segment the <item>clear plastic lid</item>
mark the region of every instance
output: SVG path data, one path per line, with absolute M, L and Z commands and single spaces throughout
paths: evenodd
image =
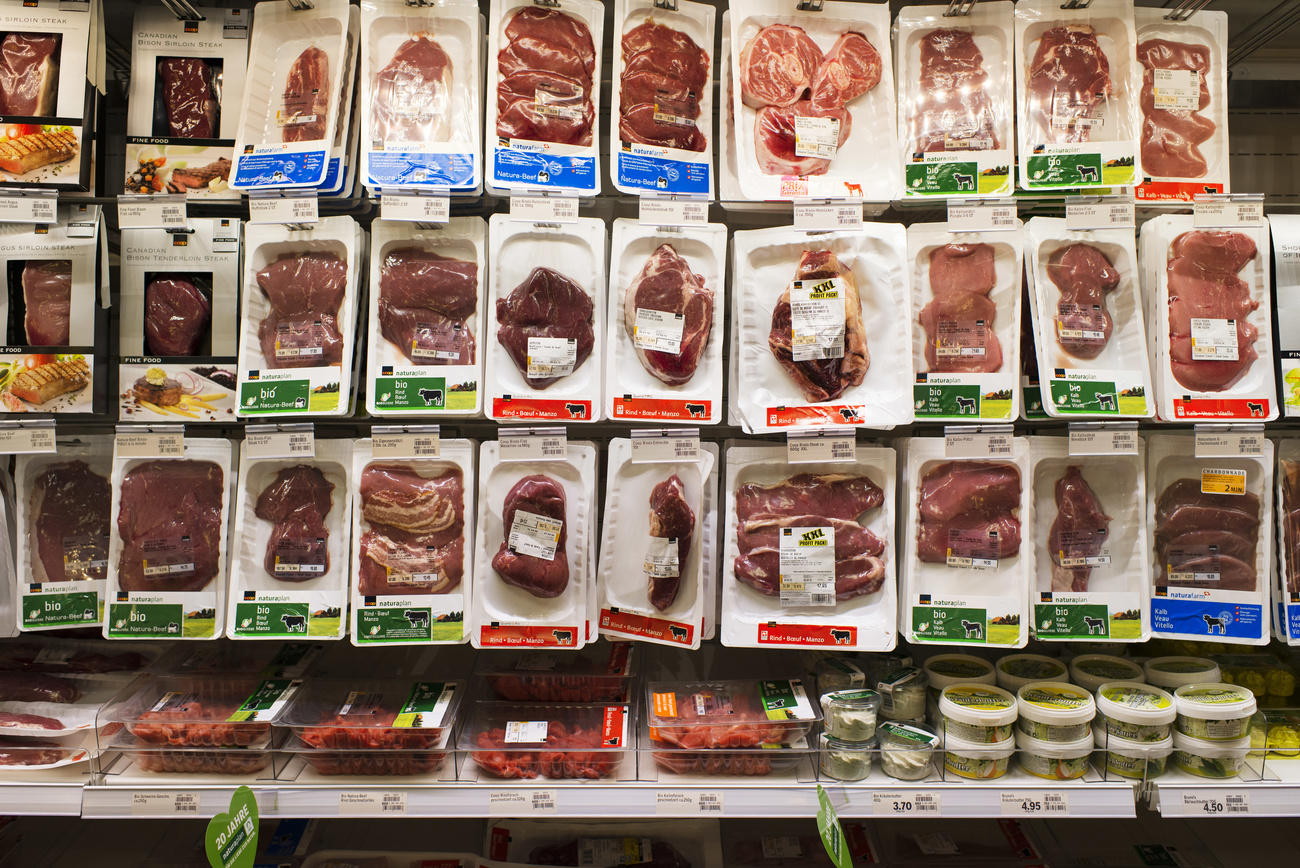
M 1224 683 L 1198 683 L 1181 686 L 1174 691 L 1177 712 L 1187 717 L 1214 720 L 1225 720 L 1243 718 L 1254 714 L 1257 709 L 1257 702 L 1253 693 L 1246 688 Z
M 574 702 L 628 701 L 635 672 L 636 650 L 632 642 L 595 642 L 576 652 L 557 652 L 533 650 L 481 651 L 476 653 L 475 678 L 483 680 L 498 698 L 513 701 Z
M 1145 681 L 1167 690 L 1172 690 L 1183 685 L 1197 683 L 1215 683 L 1221 681 L 1221 674 L 1218 665 L 1211 659 L 1186 656 L 1167 656 L 1148 659 L 1144 665 Z
M 458 748 L 467 751 L 480 770 L 489 776 L 505 778 L 594 779 L 614 776 L 627 751 L 632 748 L 631 707 L 625 704 L 527 703 L 486 701 L 475 703 L 467 725 L 461 727 Z
M 1141 665 L 1119 656 L 1100 654 L 1084 654 L 1073 658 L 1069 663 L 1070 680 L 1090 691 L 1094 691 L 1102 684 L 1114 681 L 1145 681 L 1145 672 Z
M 1180 750 L 1198 756 L 1210 758 L 1244 758 L 1251 748 L 1251 740 L 1249 736 L 1225 741 L 1214 741 L 1197 738 L 1175 731 L 1172 736 L 1174 750 Z
M 1108 682 L 1099 687 L 1096 696 L 1098 713 L 1123 722 L 1144 725 L 1158 725 L 1172 723 L 1176 715 L 1175 701 L 1172 695 L 1157 687 L 1141 682 Z
M 996 676 L 993 664 L 973 655 L 953 653 L 933 656 L 924 661 L 923 668 L 928 677 L 929 685 L 933 690 L 941 690 L 949 685 L 963 683 L 975 683 L 996 684 Z
M 1017 748 L 1027 753 L 1055 759 L 1075 759 L 1089 755 L 1094 750 L 1094 742 L 1093 735 L 1089 734 L 1070 742 L 1052 742 L 1033 737 L 1021 731 L 1017 731 L 1014 737 Z
M 1092 729 L 1092 736 L 1096 748 L 1114 752 L 1127 756 L 1142 756 L 1150 758 L 1167 757 L 1173 748 L 1173 739 L 1172 734 L 1158 741 L 1148 742 L 1140 742 L 1124 738 L 1107 733 L 1104 727 L 1094 725 Z
M 1011 736 L 1002 741 L 993 743 L 972 742 L 952 735 L 945 735 L 942 746 L 943 750 L 978 759 L 1001 759 L 1008 758 L 1014 753 L 1016 742 L 1015 736 Z
M 271 723 L 276 723 L 301 683 L 292 679 L 262 679 L 255 676 L 158 676 L 148 675 L 134 681 L 101 709 L 96 725 L 116 734 L 114 747 L 139 746 L 157 746 L 169 748 L 257 747 L 269 738 Z
M 882 749 L 932 750 L 939 742 L 939 736 L 927 727 L 915 724 L 904 724 L 893 722 L 884 722 L 877 727 L 877 738 Z
M 292 729 L 298 737 L 298 747 L 309 749 L 334 748 L 382 750 L 425 748 L 437 746 L 456 720 L 465 691 L 464 682 L 417 681 L 393 679 L 359 683 L 355 680 L 314 680 L 300 688 L 277 722 Z
M 997 684 L 1005 689 L 1014 691 L 1026 683 L 1040 681 L 1062 681 L 1068 678 L 1068 667 L 1058 659 L 1036 654 L 1012 654 L 999 659 L 996 665 L 996 674 Z
M 1034 682 L 1023 686 L 1017 692 L 1017 702 L 1019 714 L 1027 719 L 1049 725 L 1064 726 L 1090 722 L 1095 715 L 1096 708 L 1093 696 L 1081 687 L 1063 682 Z
M 939 710 L 943 716 L 957 722 L 979 726 L 1002 726 L 1014 723 L 1018 715 L 1017 699 L 1007 691 L 994 685 L 980 684 L 959 684 L 944 688 L 939 698 Z
M 652 738 L 690 748 L 737 747 L 773 743 L 788 743 L 809 732 L 821 715 L 807 695 L 803 683 L 797 679 L 739 680 L 677 683 L 653 682 L 647 685 L 647 718 Z M 725 734 L 729 738 L 726 744 L 716 743 L 718 737 Z M 737 737 L 746 744 L 734 743 Z

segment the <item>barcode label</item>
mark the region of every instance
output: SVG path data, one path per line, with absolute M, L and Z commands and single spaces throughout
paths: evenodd
M 797 203 L 793 206 L 795 229 L 811 231 L 821 231 L 860 227 L 863 222 L 863 208 L 860 202 L 850 203 L 802 204 Z
M 184 431 L 133 431 L 117 433 L 115 444 L 115 456 L 119 458 L 182 458 L 185 453 Z
M 787 463 L 848 462 L 856 459 L 856 436 L 854 431 L 825 430 L 813 432 L 787 432 Z
M 633 430 L 631 434 L 631 463 L 684 462 L 699 461 L 700 445 L 698 429 L 666 430 L 659 429 Z
M 1242 792 L 1220 792 L 1205 790 L 1193 790 L 1182 793 L 1182 816 L 1245 815 L 1250 813 L 1250 801 L 1249 794 Z
M 523 195 L 517 194 L 510 197 L 510 217 L 514 220 L 548 222 L 574 222 L 578 219 L 579 205 L 577 197 Z
M 1195 434 L 1194 455 L 1197 459 L 1248 456 L 1262 456 L 1264 449 L 1264 434 L 1262 430 L 1241 431 L 1231 430 L 1219 430 L 1197 426 Z
M 1069 433 L 1068 451 L 1070 456 L 1106 455 L 1121 454 L 1136 455 L 1138 451 L 1138 434 L 1136 428 L 1112 429 L 1076 429 L 1072 428 Z
M 431 458 L 438 457 L 440 453 L 440 435 L 436 433 L 411 433 L 381 434 L 372 432 L 371 454 L 375 458 L 407 459 L 416 458 Z
M 1028 793 L 1002 792 L 1001 797 L 1001 807 L 1003 816 L 1065 816 L 1069 814 L 1068 795 L 1063 792 Z
M 697 816 L 703 814 L 720 817 L 724 811 L 724 798 L 722 792 L 712 791 L 657 791 L 656 796 L 656 813 L 660 815 L 679 816 Z
M 134 792 L 132 796 L 131 811 L 134 816 L 199 815 L 200 803 L 198 792 Z
M 488 816 L 516 817 L 532 814 L 555 814 L 558 810 L 556 790 L 551 789 L 520 789 L 501 791 L 489 791 L 488 796 Z
M 945 438 L 945 458 L 955 458 L 1011 457 L 1014 436 L 1010 433 L 979 433 L 946 433 Z
M 947 231 L 952 232 L 971 232 L 1015 229 L 1018 224 L 1016 204 L 1004 204 L 961 202 L 950 200 L 947 213 Z
M 314 433 L 310 431 L 264 430 L 256 431 L 250 426 L 246 430 L 244 449 L 249 458 L 260 459 L 315 457 L 315 442 Z
M 530 429 L 516 430 L 503 428 L 499 430 L 498 448 L 500 461 L 527 461 L 563 459 L 567 454 L 567 435 L 563 428 L 545 429 Z
M 361 791 L 357 792 L 340 792 L 339 797 L 339 816 L 390 816 L 405 815 L 407 808 L 407 800 L 405 792 L 376 792 Z
M 877 816 L 923 816 L 936 817 L 941 815 L 941 798 L 938 792 L 873 792 L 872 797 L 873 814 Z

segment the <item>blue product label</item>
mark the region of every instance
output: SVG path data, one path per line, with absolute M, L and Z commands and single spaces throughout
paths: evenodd
M 1289 639 L 1300 639 L 1300 606 L 1285 605 L 1285 617 L 1282 621 L 1286 626 L 1286 634 Z
M 389 186 L 472 187 L 474 178 L 474 155 L 469 153 L 459 154 L 448 153 L 444 154 L 392 152 L 371 152 L 369 156 L 369 173 L 368 186 Z
M 496 147 L 494 151 L 494 177 L 500 183 L 552 188 L 564 188 L 585 191 L 596 191 L 596 157 L 572 156 L 557 156 Z
M 618 183 L 623 186 L 644 190 L 668 193 L 708 194 L 710 189 L 709 166 L 707 162 L 700 163 L 619 152 L 616 156 Z
M 342 160 L 338 157 L 333 157 L 329 159 L 324 179 L 318 186 L 318 190 L 323 193 L 336 192 L 341 186 L 341 181 L 340 174 L 342 170 Z
M 262 155 L 252 154 L 241 155 L 238 159 L 234 184 L 239 187 L 272 187 L 294 185 L 318 186 L 326 171 L 327 151 L 321 150 L 307 152 L 266 154 Z
M 1263 616 L 1264 609 L 1261 605 L 1170 599 L 1152 599 L 1151 618 L 1153 632 L 1159 633 L 1203 636 L 1207 638 L 1230 637 L 1245 639 L 1258 639 L 1264 636 Z

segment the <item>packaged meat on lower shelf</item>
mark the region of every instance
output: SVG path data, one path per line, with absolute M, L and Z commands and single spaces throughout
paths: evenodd
M 912 345 L 912 360 L 916 374 L 913 392 L 916 418 L 928 421 L 1015 421 L 1019 414 L 1020 340 L 1023 233 L 1017 221 L 1016 231 L 972 232 L 948 232 L 946 224 L 913 224 L 907 231 L 911 283 Z
M 907 6 L 899 10 L 896 39 L 899 89 L 899 131 L 906 197 L 1011 194 L 1014 141 L 1013 3 L 1000 1 L 974 4 L 962 16 L 948 16 L 937 6 Z
M 1194 434 L 1150 434 L 1147 445 L 1147 522 L 1153 535 L 1152 556 L 1154 589 L 1151 604 L 1151 625 L 1154 636 L 1243 644 L 1267 645 L 1271 637 L 1269 605 L 1274 552 L 1272 530 L 1274 451 L 1272 441 L 1264 439 L 1260 456 L 1195 458 Z
M 118 406 L 121 417 L 133 421 L 233 422 L 236 405 L 240 223 L 232 218 L 189 219 L 189 231 L 175 233 L 162 229 L 121 229 L 121 278 L 119 322 Z
M 726 455 L 726 536 L 721 627 L 724 646 L 805 648 L 818 645 L 850 650 L 887 651 L 895 647 L 897 614 L 894 517 L 896 456 L 893 448 L 857 445 L 852 461 L 790 464 L 786 446 L 729 446 Z
M 437 457 L 417 457 L 411 449 L 396 448 L 376 448 L 373 438 L 354 443 L 352 471 L 352 547 L 351 642 L 366 646 L 406 644 L 461 643 L 466 639 L 465 617 L 472 592 L 474 524 L 473 496 L 475 443 L 461 439 L 438 439 Z
M 747 433 L 811 425 L 853 425 L 886 429 L 913 421 L 910 305 L 905 233 L 901 224 L 867 223 L 861 229 L 810 233 L 784 227 L 736 232 L 733 236 L 733 327 L 732 352 L 738 370 L 731 389 Z
M 526 781 L 591 780 L 633 780 L 637 778 L 633 706 L 626 704 L 560 704 L 477 701 L 467 724 L 461 727 L 458 748 L 467 755 L 461 776 L 463 780 L 517 779 Z
M 377 220 L 371 224 L 366 410 L 375 415 L 473 416 L 482 413 L 482 383 L 486 305 L 486 223 L 479 217 L 456 217 L 438 229 L 422 229 L 407 221 Z
M 1143 642 L 1150 637 L 1149 601 L 1151 584 L 1146 509 L 1144 443 L 1139 436 L 1134 454 L 1070 455 L 1068 438 L 1038 436 L 1029 438 L 1033 469 L 1032 584 L 1033 634 L 1040 640 Z
M 909 487 L 902 501 L 907 523 L 903 544 L 901 627 L 908 642 L 1023 647 L 1029 638 L 1028 602 L 1033 570 L 1033 555 L 1025 538 L 1033 525 L 1030 445 L 1024 437 L 1008 437 L 1010 443 L 989 443 L 987 450 L 948 448 L 945 437 L 912 437 L 906 441 L 904 475 Z
M 169 639 L 213 639 L 224 635 L 227 585 L 227 531 L 234 485 L 232 443 L 226 439 L 185 437 L 182 457 L 159 457 L 159 451 L 137 443 L 137 435 L 123 434 L 115 442 L 112 479 L 112 514 L 103 631 L 106 638 Z
M 539 651 L 530 649 L 481 651 L 475 656 L 474 678 L 500 699 L 518 702 L 630 702 L 632 697 L 631 691 L 636 673 L 636 646 L 628 642 L 595 641 L 576 652 Z
M 348 9 L 347 30 L 342 65 L 339 74 L 343 82 L 338 95 L 339 121 L 336 125 L 324 177 L 314 189 L 319 197 L 333 197 L 350 198 L 358 171 L 361 116 L 355 101 L 361 35 L 360 8 L 350 5 Z
M 491 264 L 490 297 L 495 308 L 494 337 L 487 339 L 489 349 L 485 352 L 487 416 L 498 421 L 556 420 L 566 422 L 588 422 L 598 420 L 603 410 L 602 391 L 603 357 L 600 349 L 604 335 L 605 223 L 600 218 L 580 218 L 568 223 L 531 223 L 495 213 L 490 220 Z
M 738 175 L 738 162 L 733 93 L 735 87 L 734 70 L 730 46 L 731 42 L 730 9 L 725 9 L 721 11 L 720 30 L 719 73 L 719 102 L 717 138 L 717 174 L 718 198 L 725 208 L 727 203 L 737 202 L 743 198 Z
M 1277 610 L 1279 623 L 1275 624 L 1281 639 L 1289 644 L 1300 644 L 1300 440 L 1288 437 L 1278 440 L 1276 449 L 1278 454 L 1276 496 L 1278 554 L 1277 567 L 1280 605 Z
M 543 866 L 643 866 L 647 868 L 720 868 L 723 864 L 719 839 L 719 823 L 715 820 L 698 818 L 620 820 L 615 828 L 606 822 L 515 819 L 491 820 L 487 828 L 485 854 L 492 859 Z
M 314 458 L 257 458 L 248 447 L 242 451 L 234 526 L 239 530 L 232 561 L 226 635 L 236 639 L 338 639 L 346 633 L 350 559 L 352 504 L 352 442 L 345 439 L 315 439 Z
M 1282 405 L 1279 410 L 1288 418 L 1300 416 L 1300 215 L 1275 215 L 1268 216 L 1273 247 L 1275 279 L 1277 330 L 1276 334 L 1280 373 L 1282 380 Z
M 496 868 L 495 863 L 490 863 L 471 853 L 459 853 L 427 851 L 404 851 L 369 849 L 329 849 L 315 851 L 309 854 L 301 864 L 301 868 L 410 868 L 414 866 L 434 868 Z
M 1029 221 L 1026 269 L 1030 282 L 1031 313 L 1043 409 L 1052 417 L 1150 417 L 1155 413 L 1146 323 L 1139 269 L 1132 229 L 1070 230 L 1063 218 L 1034 217 Z
M 238 412 L 243 417 L 269 417 L 313 415 L 348 415 L 353 398 L 355 323 L 360 292 L 357 284 L 364 264 L 363 231 L 350 216 L 325 217 L 307 229 L 292 229 L 285 225 L 260 224 L 247 226 L 240 338 Z
M 605 370 L 606 414 L 614 420 L 715 424 L 721 419 L 725 371 L 722 352 L 725 303 L 726 228 L 719 224 L 672 228 L 647 226 L 631 219 L 616 219 L 612 232 Z
M 563 455 L 539 460 L 503 458 L 498 441 L 487 441 L 480 446 L 474 582 L 469 629 L 473 647 L 551 647 L 578 650 L 589 640 L 596 600 L 594 584 L 596 447 L 591 443 L 568 441 Z

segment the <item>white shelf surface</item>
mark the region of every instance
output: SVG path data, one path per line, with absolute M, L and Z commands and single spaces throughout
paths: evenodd
M 1291 817 L 1300 816 L 1300 759 L 1269 759 L 1262 763 L 1259 759 L 1249 758 L 1246 769 L 1239 777 L 1222 780 L 1209 779 L 1189 774 L 1173 768 L 1150 783 L 1150 806 L 1165 817 Z
M 0 814 L 35 816 L 79 816 L 82 810 L 83 792 L 88 780 L 87 763 L 79 763 L 25 775 L 19 773 L 0 773 Z

